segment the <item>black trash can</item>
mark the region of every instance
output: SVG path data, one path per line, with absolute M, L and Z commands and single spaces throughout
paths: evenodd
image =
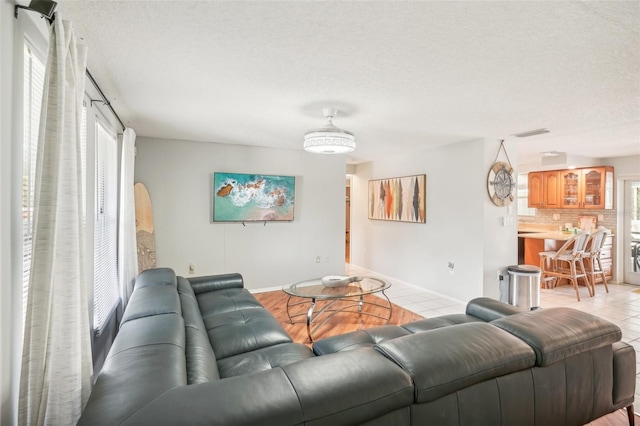
M 530 265 L 511 265 L 506 269 L 510 276 L 509 303 L 515 306 L 524 307 L 531 310 L 540 308 L 540 286 L 541 268 Z

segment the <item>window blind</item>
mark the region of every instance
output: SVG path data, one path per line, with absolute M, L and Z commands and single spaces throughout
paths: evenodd
M 111 314 L 118 305 L 119 299 L 117 272 L 117 145 L 115 136 L 107 131 L 103 124 L 96 122 L 96 204 L 94 230 L 94 328 L 95 334 L 100 334 Z
M 23 54 L 23 151 L 22 178 L 22 206 L 23 262 L 23 317 L 25 313 L 28 295 L 29 279 L 31 267 L 33 227 L 35 176 L 38 142 L 38 138 L 45 69 L 45 64 L 35 55 L 32 46 L 25 39 Z

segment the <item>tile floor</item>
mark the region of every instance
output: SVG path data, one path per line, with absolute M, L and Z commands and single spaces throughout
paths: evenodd
M 640 404 L 640 293 L 633 292 L 640 289 L 640 287 L 622 284 L 609 284 L 609 293 L 606 293 L 603 285 L 596 285 L 596 293 L 594 297 L 589 297 L 586 288 L 580 286 L 581 302 L 576 301 L 575 291 L 568 285 L 560 286 L 554 289 L 541 289 L 541 307 L 565 306 L 594 314 L 616 323 L 622 329 L 622 340 L 634 346 L 636 353 L 636 404 Z M 385 292 L 392 302 L 404 308 L 412 311 L 426 318 L 455 313 L 464 313 L 465 305 L 458 302 L 409 284 L 398 281 L 389 277 L 381 276 L 391 281 L 392 286 Z M 347 265 L 347 274 L 354 275 L 381 275 L 352 265 Z

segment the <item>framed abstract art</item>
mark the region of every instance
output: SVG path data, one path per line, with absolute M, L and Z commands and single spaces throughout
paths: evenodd
M 368 218 L 374 220 L 381 220 L 417 223 L 426 223 L 426 174 L 374 180 L 368 181 Z

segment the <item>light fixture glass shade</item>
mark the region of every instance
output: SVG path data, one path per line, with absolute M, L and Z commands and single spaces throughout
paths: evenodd
M 340 154 L 353 152 L 356 147 L 354 134 L 336 127 L 332 122 L 332 118 L 337 112 L 336 110 L 326 109 L 323 111 L 328 120 L 328 124 L 325 127 L 308 131 L 305 135 L 304 142 L 304 150 L 311 153 L 330 154 Z
M 307 152 L 326 154 L 337 154 L 348 153 L 354 151 L 356 146 L 355 142 L 355 138 L 353 134 L 336 128 L 332 129 L 319 129 L 305 133 L 304 148 Z

